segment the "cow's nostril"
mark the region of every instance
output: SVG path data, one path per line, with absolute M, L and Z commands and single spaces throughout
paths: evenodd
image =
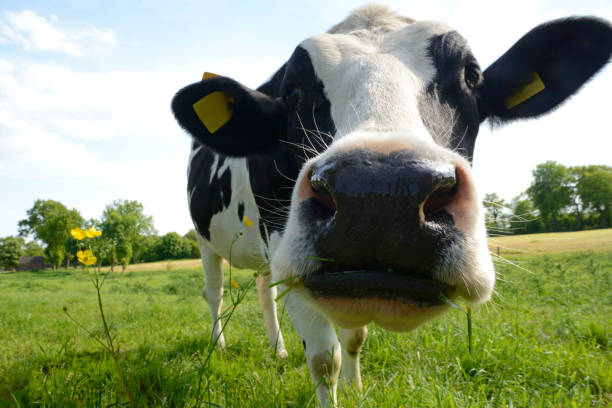
M 454 199 L 456 195 L 460 181 L 457 173 L 455 172 L 454 176 L 443 179 L 429 196 L 423 205 L 423 211 L 425 218 L 429 215 L 439 212 L 448 206 Z
M 322 180 L 316 177 L 312 177 L 310 181 L 313 194 L 313 198 L 327 211 L 329 212 L 329 216 L 332 216 L 336 211 L 336 205 L 330 192 L 328 188 Z

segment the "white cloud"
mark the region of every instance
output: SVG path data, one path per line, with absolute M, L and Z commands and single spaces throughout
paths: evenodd
M 105 28 L 89 27 L 89 28 L 81 30 L 76 31 L 73 33 L 73 37 L 78 40 L 85 39 L 85 40 L 90 39 L 104 44 L 113 45 L 117 44 L 117 37 L 112 29 Z
M 79 57 L 84 55 L 85 43 L 91 42 L 114 45 L 117 41 L 114 31 L 108 28 L 88 27 L 75 30 L 62 29 L 57 26 L 59 19 L 53 13 L 48 19 L 30 10 L 24 10 L 20 12 L 5 12 L 5 22 L 0 21 L 0 45 L 11 43 L 18 43 L 27 51 L 35 52 L 40 51 L 48 51 L 65 53 L 74 56 Z
M 162 73 L 146 72 L 115 72 L 92 73 L 71 70 L 64 66 L 53 64 L 20 64 L 17 70 L 10 62 L 0 60 L 0 110 L 15 123 L 23 122 L 34 123 L 45 131 L 60 134 L 65 138 L 76 140 L 101 140 L 128 135 L 139 135 L 145 133 L 151 138 L 170 130 L 172 124 L 169 110 L 169 102 L 173 91 L 179 88 L 179 81 L 174 82 Z
M 170 109 L 171 98 L 178 89 L 199 79 L 204 69 L 234 76 L 243 83 L 254 86 L 266 79 L 280 63 L 276 61 L 260 61 L 251 65 L 246 72 L 236 60 L 217 61 L 205 67 L 186 66 L 180 71 L 167 72 L 153 71 L 127 72 L 123 71 L 87 72 L 52 63 L 37 63 L 13 62 L 0 59 L 0 183 L 5 180 L 12 186 L 4 193 L 22 197 L 25 206 L 30 206 L 36 198 L 52 198 L 79 209 L 85 217 L 99 217 L 103 206 L 117 198 L 141 200 L 147 213 L 153 215 L 157 229 L 162 233 L 170 231 L 186 232 L 191 226 L 186 205 L 186 168 L 190 140 L 174 121 Z M 21 185 L 35 186 L 26 192 Z M 15 233 L 10 229 L 0 235 Z M 16 228 L 10 224 L 4 228 Z M 75 186 L 71 188 L 52 186 Z
M 25 10 L 19 13 L 14 13 L 10 12 L 6 13 L 7 19 L 10 26 L 3 25 L 2 30 L 5 36 L 22 44 L 27 51 L 58 51 L 77 56 L 82 55 L 77 48 L 70 40 L 65 33 L 55 27 L 46 19 L 29 10 Z
M 5 74 L 11 73 L 13 72 L 15 68 L 14 64 L 9 61 L 3 60 L 0 59 L 0 75 Z

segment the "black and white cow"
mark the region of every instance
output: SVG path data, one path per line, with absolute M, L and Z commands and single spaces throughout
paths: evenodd
M 239 230 L 245 234 L 233 245 L 231 263 L 243 268 L 272 269 L 257 280 L 270 343 L 280 355 L 286 354 L 278 323 L 270 282 L 285 281 L 281 288 L 292 286 L 284 301 L 303 346 L 320 401 L 334 405 L 339 366 L 346 381 L 360 387 L 359 356 L 370 321 L 395 332 L 410 330 L 448 308 L 442 299 L 460 297 L 477 303 L 488 300 L 496 278 L 487 245 L 481 204 L 472 178 L 471 163 L 480 123 L 487 119 L 500 123 L 538 116 L 557 107 L 609 61 L 612 50 L 612 26 L 598 18 L 568 18 L 543 24 L 530 31 L 483 73 L 462 35 L 440 22 L 416 22 L 378 6 L 364 6 L 328 31 L 299 43 L 289 60 L 264 84 L 254 91 L 227 77 L 211 76 L 178 91 L 171 104 L 178 122 L 194 137 L 188 175 L 189 208 L 199 236 L 206 281 L 204 296 L 212 310 L 213 334 L 224 345 L 219 318 L 223 291 L 222 258 L 228 259 L 232 239 Z M 244 228 L 244 216 L 256 223 L 255 228 Z M 331 387 L 320 381 L 328 372 Z

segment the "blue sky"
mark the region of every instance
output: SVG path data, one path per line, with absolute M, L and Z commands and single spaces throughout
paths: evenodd
M 174 1 L 3 1 L 0 5 L 0 207 L 0 237 L 17 233 L 17 224 L 37 198 L 58 200 L 81 211 L 84 218 L 99 217 L 104 207 L 116 198 L 141 200 L 160 233 L 175 231 L 184 234 L 191 226 L 186 203 L 185 186 L 189 139 L 173 121 L 168 105 L 175 90 L 199 79 L 205 70 L 229 76 L 255 88 L 291 55 L 293 49 L 303 38 L 326 30 L 363 1 Z M 578 95 L 547 118 L 514 124 L 492 132 L 484 125 L 479 136 L 474 167 L 481 192 L 496 192 L 508 200 L 528 187 L 533 167 L 546 160 L 555 160 L 567 165 L 590 164 L 612 164 L 612 139 L 609 128 L 609 93 L 612 88 L 612 70 L 608 67 Z M 470 44 L 483 69 L 529 29 L 545 20 L 570 15 L 596 15 L 612 20 L 612 3 L 608 0 L 503 2 L 458 0 L 454 1 L 388 1 L 389 6 L 413 18 L 445 21 L 459 30 Z

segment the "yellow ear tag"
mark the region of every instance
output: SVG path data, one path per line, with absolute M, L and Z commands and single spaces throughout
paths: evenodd
M 530 82 L 519 91 L 515 94 L 505 99 L 505 104 L 507 109 L 511 109 L 529 99 L 544 90 L 545 86 L 539 75 L 533 71 L 530 76 Z
M 215 77 L 217 77 L 220 75 L 208 72 L 204 72 L 202 80 L 204 80 Z
M 215 133 L 220 128 L 228 122 L 232 116 L 234 99 L 223 92 L 219 91 L 216 91 L 209 94 L 195 103 L 193 105 L 193 109 L 200 120 L 211 134 Z

